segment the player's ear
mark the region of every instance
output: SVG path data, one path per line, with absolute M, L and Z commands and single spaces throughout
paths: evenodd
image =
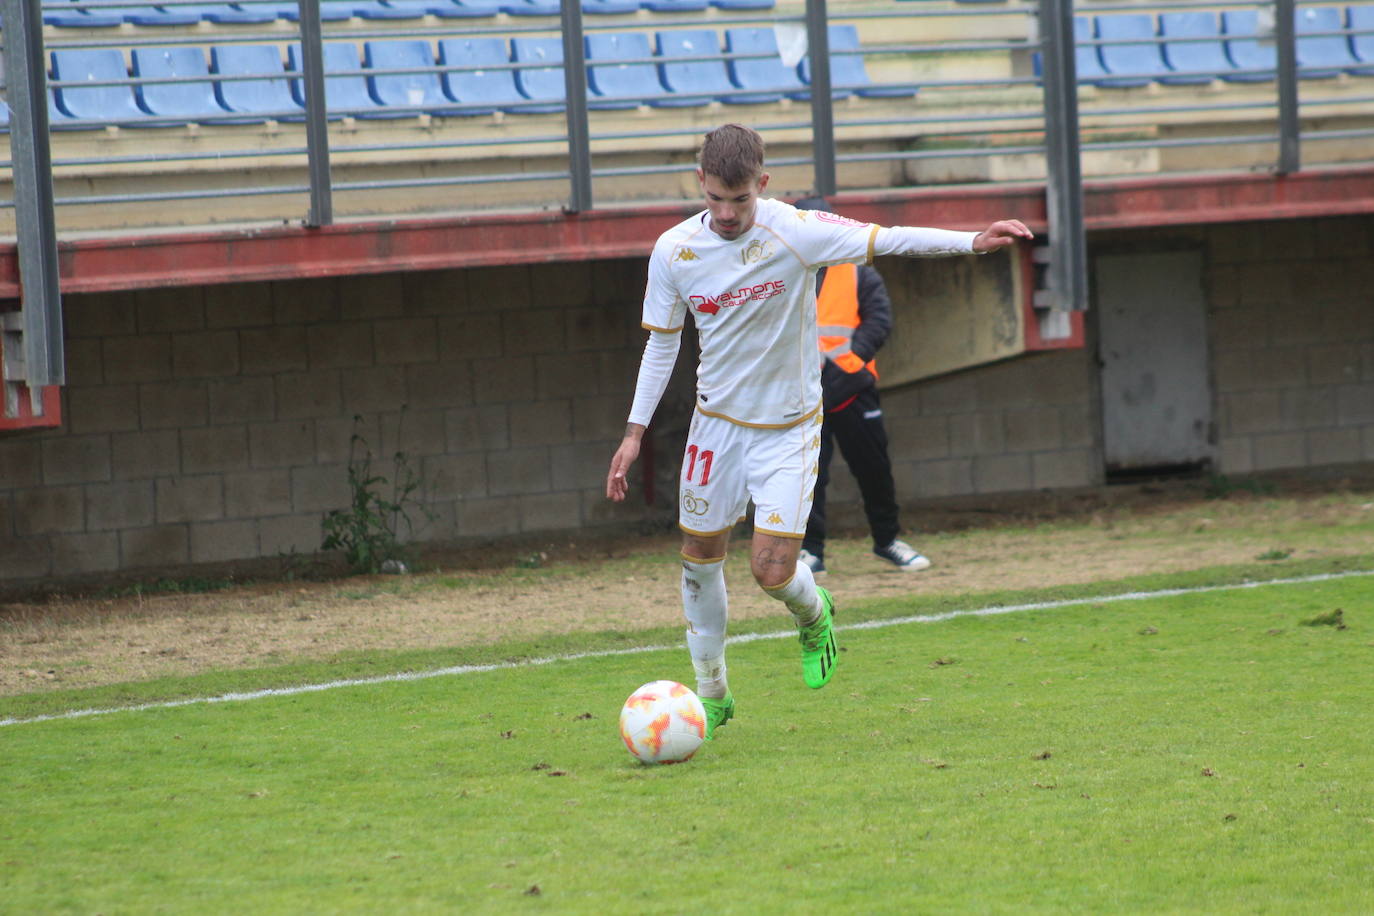
M 699 183 L 704 193 L 704 171 L 699 166 L 695 171 Z
M 759 177 L 757 189 L 760 194 L 765 190 L 770 177 L 769 173 L 765 172 Z

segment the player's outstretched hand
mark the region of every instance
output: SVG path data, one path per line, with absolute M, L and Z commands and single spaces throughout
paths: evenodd
M 626 436 L 612 458 L 606 484 L 606 497 L 616 503 L 624 500 L 628 491 L 627 475 L 631 466 L 637 458 L 640 450 L 640 440 L 632 436 Z
M 996 221 L 973 239 L 973 250 L 980 253 L 994 251 L 1015 244 L 1018 239 L 1030 240 L 1034 238 L 1033 233 L 1019 220 L 1010 219 Z

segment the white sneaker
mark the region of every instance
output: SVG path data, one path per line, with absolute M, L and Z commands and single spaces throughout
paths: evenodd
M 931 566 L 931 561 L 909 545 L 900 540 L 894 540 L 885 547 L 873 549 L 874 554 L 903 570 L 912 572 L 924 570 Z
M 799 555 L 799 561 L 807 566 L 812 572 L 813 576 L 819 576 L 826 574 L 826 568 L 822 558 L 814 555 L 804 548 L 801 548 Z

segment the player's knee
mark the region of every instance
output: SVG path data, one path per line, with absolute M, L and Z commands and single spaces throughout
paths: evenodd
M 783 586 L 795 575 L 795 562 L 789 570 L 776 563 L 761 562 L 756 557 L 751 564 L 751 570 L 757 582 L 762 588 L 770 590 Z

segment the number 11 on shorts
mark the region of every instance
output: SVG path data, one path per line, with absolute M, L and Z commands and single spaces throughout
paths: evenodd
M 714 454 L 712 450 L 706 450 L 698 451 L 698 446 L 693 444 L 686 448 L 688 460 L 684 476 L 686 482 L 691 483 L 699 458 L 701 465 L 701 475 L 697 485 L 704 486 L 708 483 Z

